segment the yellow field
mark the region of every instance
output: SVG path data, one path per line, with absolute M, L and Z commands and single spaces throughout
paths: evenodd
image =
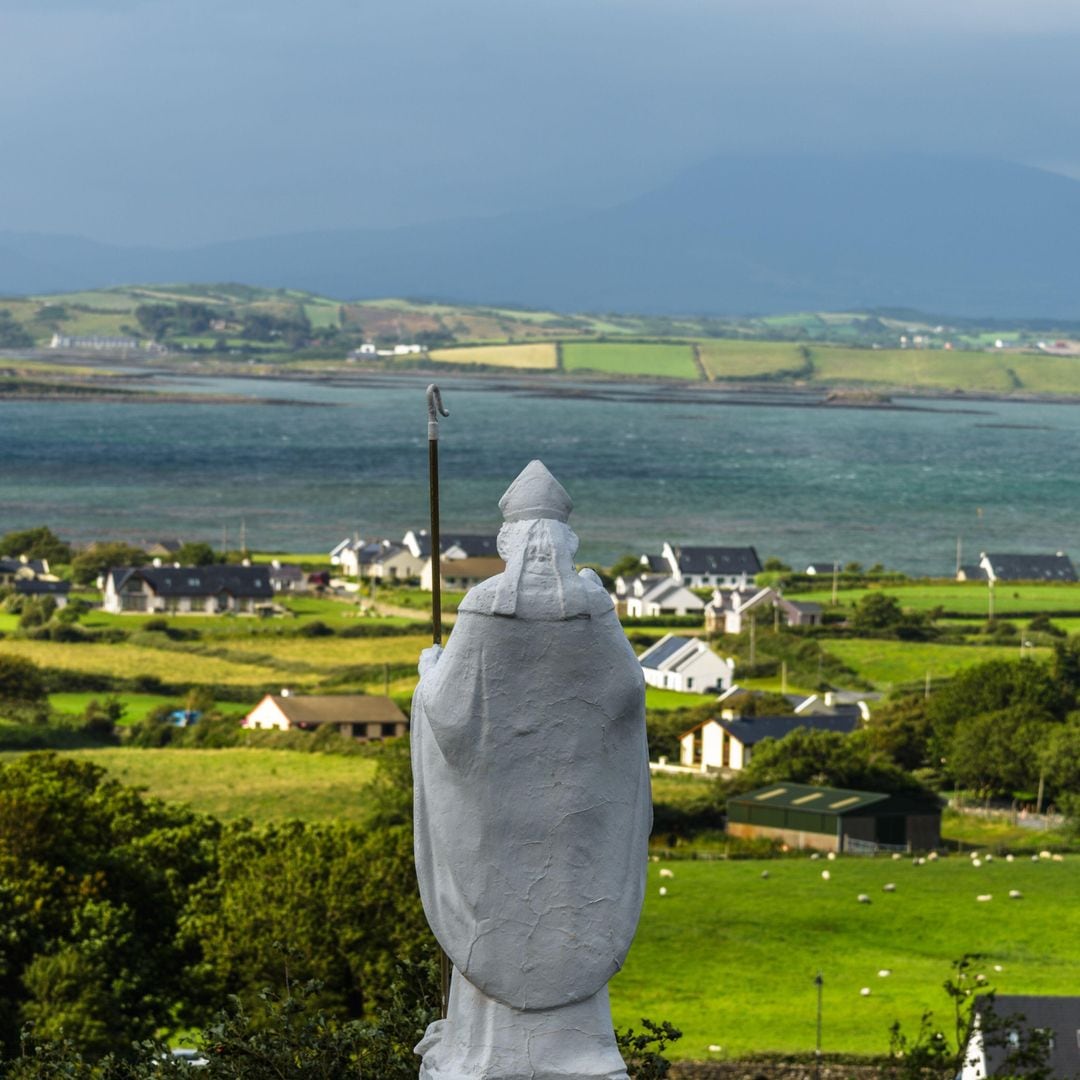
M 351 638 L 332 637 L 310 638 L 290 637 L 274 638 L 266 636 L 244 641 L 226 641 L 214 650 L 240 657 L 253 654 L 264 655 L 276 662 L 308 664 L 328 672 L 351 665 L 379 663 L 399 664 L 416 662 L 422 649 L 431 645 L 430 635 L 409 635 L 394 637 Z
M 726 378 L 743 378 L 766 377 L 787 371 L 797 371 L 805 365 L 805 361 L 796 344 L 781 342 L 768 342 L 721 340 L 699 342 L 699 354 L 709 378 L 722 381 Z
M 556 366 L 556 348 L 552 343 L 473 347 L 435 350 L 430 355 L 432 360 L 462 364 L 481 364 L 519 369 L 553 370 Z
M 282 672 L 275 667 L 177 651 L 169 651 L 128 644 L 73 644 L 26 640 L 5 639 L 0 642 L 0 655 L 17 655 L 27 658 L 44 667 L 127 678 L 143 675 L 156 677 L 166 682 L 241 685 L 258 685 L 281 682 Z M 317 673 L 290 674 L 289 682 L 306 683 L 317 681 Z

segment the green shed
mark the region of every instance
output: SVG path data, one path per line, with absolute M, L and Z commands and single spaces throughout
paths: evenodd
M 727 832 L 734 836 L 775 838 L 792 847 L 855 853 L 936 849 L 940 843 L 941 804 L 934 797 L 915 794 L 888 794 L 808 785 L 789 782 L 780 782 L 728 799 Z

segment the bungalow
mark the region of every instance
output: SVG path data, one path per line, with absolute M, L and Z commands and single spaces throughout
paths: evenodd
M 506 565 L 500 557 L 471 557 L 451 558 L 444 556 L 440 561 L 440 574 L 441 588 L 445 590 L 466 590 L 504 571 Z M 432 591 L 433 583 L 433 560 L 429 559 L 423 567 L 420 579 L 421 588 L 427 591 Z
M 665 541 L 662 554 L 673 580 L 692 588 L 704 588 L 712 586 L 747 589 L 763 568 L 754 547 L 706 547 L 674 546 Z
M 751 761 L 754 746 L 765 739 L 781 739 L 796 729 L 833 731 L 849 734 L 861 725 L 861 712 L 846 710 L 842 713 L 763 716 L 735 718 L 730 715 L 708 719 L 680 735 L 680 765 L 705 771 L 740 771 Z
M 498 557 L 497 536 L 484 534 L 440 533 L 440 549 L 443 559 L 456 559 L 477 557 L 492 558 Z M 431 555 L 431 539 L 428 530 L 408 530 L 401 542 L 419 559 L 429 560 Z
M 975 1003 L 965 1057 L 958 1080 L 983 1080 L 993 1076 L 1036 1075 L 1064 1080 L 1080 1076 L 1080 996 L 1003 995 L 979 996 Z M 1046 1053 L 1045 1068 L 1034 1068 L 1034 1062 L 1021 1060 L 1017 1053 L 1026 1047 L 1034 1050 L 1036 1037 L 1045 1040 Z
M 720 658 L 703 640 L 667 634 L 639 656 L 646 684 L 660 688 L 689 693 L 706 693 L 727 688 L 731 684 L 734 670 L 734 660 Z
M 712 599 L 705 609 L 705 625 L 709 633 L 739 634 L 744 630 L 748 616 L 760 609 L 762 613 L 771 612 L 786 625 L 794 627 L 820 625 L 822 609 L 820 604 L 809 602 L 797 602 L 788 600 L 777 590 L 769 587 L 758 589 L 715 589 Z
M 41 578 L 26 578 L 16 577 L 14 581 L 14 588 L 16 595 L 21 596 L 41 597 L 50 596 L 55 600 L 58 608 L 62 608 L 67 605 L 72 582 L 53 579 Z
M 620 612 L 631 618 L 646 618 L 672 615 L 677 616 L 699 615 L 705 606 L 703 601 L 689 589 L 675 582 L 669 577 L 642 576 L 623 583 L 624 592 L 621 597 L 618 591 L 620 578 L 616 583 L 615 603 Z
M 47 560 L 37 559 L 31 559 L 24 555 L 17 557 L 0 557 L 0 585 L 9 585 L 18 578 L 25 579 L 31 579 L 50 575 Z
M 961 581 L 971 580 L 995 582 L 1002 581 L 1031 581 L 1074 582 L 1078 580 L 1074 566 L 1066 554 L 1060 551 L 1050 555 L 1034 555 L 981 553 L 979 564 L 975 566 L 962 566 L 957 573 L 957 579 Z
M 791 847 L 868 854 L 883 850 L 928 850 L 940 846 L 941 805 L 935 798 L 913 794 L 890 794 L 823 787 L 783 781 L 728 799 L 726 831 L 731 835 L 745 838 L 764 837 L 783 842 Z
M 258 604 L 273 600 L 273 590 L 266 566 L 211 565 L 192 567 L 147 567 L 110 569 L 105 576 L 103 610 L 116 614 L 137 613 L 254 613 Z
M 270 565 L 268 572 L 272 590 L 276 593 L 285 592 L 300 592 L 304 590 L 306 582 L 305 572 L 298 566 L 282 564 L 275 559 Z
M 279 695 L 267 694 L 242 721 L 242 726 L 253 729 L 300 730 L 315 730 L 325 725 L 333 725 L 341 734 L 366 741 L 400 737 L 407 733 L 408 721 L 396 703 L 388 697 L 369 695 L 344 695 L 298 696 L 284 692 Z

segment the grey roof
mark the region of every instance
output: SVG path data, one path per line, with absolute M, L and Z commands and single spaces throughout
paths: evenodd
M 440 553 L 443 553 L 453 546 L 460 547 L 468 557 L 498 557 L 497 536 L 477 534 L 447 533 L 440 532 Z M 421 558 L 429 557 L 431 552 L 430 535 L 427 530 L 418 530 L 414 533 Z
M 293 565 L 281 565 L 283 566 L 269 568 L 269 576 L 272 581 L 302 581 L 305 577 L 305 573 L 301 567 Z
M 735 575 L 745 574 L 754 575 L 761 572 L 762 567 L 754 547 L 693 547 L 675 546 L 674 550 L 680 572 L 692 574 Z
M 11 574 L 28 569 L 36 575 L 47 573 L 46 563 L 39 559 L 28 559 L 24 561 L 17 557 L 0 557 L 0 573 Z
M 640 657 L 642 666 L 652 669 L 659 669 L 662 665 L 690 643 L 691 639 L 672 635 L 652 646 Z
M 745 745 L 753 745 L 767 738 L 781 739 L 796 729 L 811 729 L 837 732 L 849 734 L 859 727 L 859 713 L 765 716 L 758 716 L 733 720 L 718 720 L 719 725 L 730 735 Z
M 646 554 L 642 556 L 643 563 L 647 566 L 650 572 L 655 573 L 666 574 L 670 573 L 670 567 L 667 561 L 662 554 Z
M 211 565 L 198 567 L 168 567 L 114 568 L 109 571 L 114 583 L 113 587 L 117 592 L 134 576 L 146 581 L 157 596 L 202 596 L 228 593 L 234 596 L 272 600 L 273 594 L 268 566 Z
M 1063 553 L 1047 555 L 1001 554 L 986 553 L 986 557 L 994 568 L 995 575 L 999 580 L 1012 581 L 1077 581 L 1076 571 L 1069 557 Z
M 970 581 L 975 580 L 982 580 L 984 581 L 988 579 L 988 575 L 986 571 L 981 565 L 973 564 L 963 564 L 960 569 L 965 578 Z
M 822 605 L 816 602 L 794 601 L 785 598 L 781 598 L 781 604 L 805 614 L 820 614 L 822 611 Z
M 1059 1078 L 1074 1078 L 1080 1075 L 1080 996 L 997 995 L 992 1000 L 993 1015 L 1000 1020 L 1014 1018 L 1017 1022 L 1014 1030 L 1044 1029 L 1053 1033 L 1047 1062 L 1049 1076 Z M 1005 1037 L 1006 1046 L 986 1046 L 987 1075 L 1020 1075 L 1010 1070 L 1006 1059 L 1009 1029 L 1002 1033 Z M 976 1004 L 975 1014 L 983 1015 L 992 1002 L 982 996 Z

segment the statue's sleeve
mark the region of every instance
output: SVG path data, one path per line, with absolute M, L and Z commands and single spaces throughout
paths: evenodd
M 483 656 L 484 617 L 464 613 L 459 619 L 438 662 L 421 679 L 416 690 L 420 710 L 442 755 L 449 764 L 461 768 L 467 767 L 481 738 L 486 720 Z

